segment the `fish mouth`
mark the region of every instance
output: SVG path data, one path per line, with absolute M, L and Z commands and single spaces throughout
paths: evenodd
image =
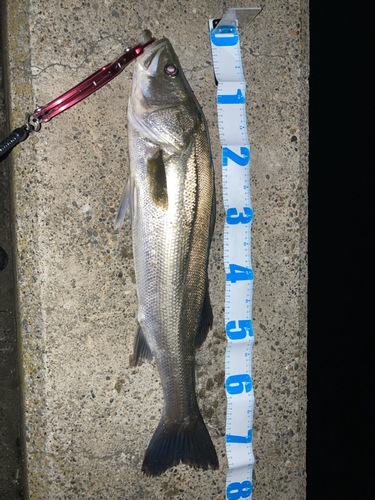
M 133 76 L 133 89 L 132 94 L 129 99 L 128 110 L 128 120 L 140 133 L 150 141 L 156 144 L 163 145 L 166 150 L 174 152 L 178 150 L 175 146 L 168 143 L 162 132 L 151 126 L 149 118 L 155 113 L 159 112 L 163 109 L 174 108 L 176 104 L 170 103 L 159 102 L 158 97 L 160 90 L 157 83 L 152 81 L 157 80 L 157 72 L 161 54 L 170 46 L 170 42 L 166 37 L 156 41 L 149 46 L 145 48 L 144 52 L 137 58 L 135 69 Z
M 143 70 L 148 76 L 155 77 L 158 66 L 160 56 L 164 49 L 168 45 L 168 40 L 164 38 L 155 42 L 146 48 L 138 60 Z

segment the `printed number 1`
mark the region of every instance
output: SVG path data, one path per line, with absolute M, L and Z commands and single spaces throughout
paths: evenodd
M 220 104 L 240 104 L 245 103 L 245 98 L 242 93 L 241 89 L 237 89 L 237 93 L 234 95 L 228 95 L 222 94 L 217 96 L 217 103 Z
M 251 378 L 249 374 L 239 374 L 237 375 L 233 375 L 228 377 L 226 381 L 226 389 L 229 394 L 234 395 L 241 394 L 245 388 L 246 393 L 250 392 L 252 388 L 252 382 Z
M 252 489 L 252 485 L 250 481 L 245 481 L 241 483 L 239 482 L 234 482 L 229 484 L 227 488 L 227 499 L 230 500 L 238 500 L 241 498 L 247 498 L 251 495 Z

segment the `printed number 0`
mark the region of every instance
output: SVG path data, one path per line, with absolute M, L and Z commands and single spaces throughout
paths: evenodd
M 230 483 L 227 488 L 227 499 L 230 500 L 238 500 L 241 498 L 247 498 L 251 495 L 252 489 L 252 485 L 250 481 L 245 481 L 241 483 L 239 482 Z
M 225 36 L 220 37 L 213 33 L 213 28 L 210 33 L 211 41 L 215 46 L 233 46 L 237 44 L 239 40 L 239 36 L 235 28 L 234 28 L 230 26 L 222 26 L 222 30 L 227 34 L 229 33 L 234 36 Z

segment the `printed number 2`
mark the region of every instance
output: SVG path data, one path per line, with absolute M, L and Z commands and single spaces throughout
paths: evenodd
M 235 163 L 241 166 L 246 166 L 249 162 L 250 156 L 250 152 L 248 148 L 246 147 L 241 147 L 240 150 L 240 155 L 234 152 L 230 149 L 226 147 L 223 147 L 222 156 L 222 165 L 227 167 L 228 163 L 228 158 L 229 158 Z
M 242 498 L 247 498 L 251 495 L 252 489 L 252 485 L 250 481 L 245 481 L 241 483 L 239 482 L 234 482 L 229 484 L 226 491 L 228 500 L 238 500 Z
M 226 222 L 231 225 L 239 224 L 240 223 L 244 224 L 248 223 L 252 220 L 253 214 L 253 210 L 249 207 L 244 207 L 242 212 L 238 213 L 236 208 L 228 208 L 227 213 Z

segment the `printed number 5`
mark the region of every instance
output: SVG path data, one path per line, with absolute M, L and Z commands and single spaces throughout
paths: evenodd
M 245 481 L 241 483 L 237 482 L 230 483 L 227 488 L 227 499 L 230 500 L 238 500 L 241 498 L 247 498 L 251 495 L 252 489 L 252 485 L 250 481 Z

